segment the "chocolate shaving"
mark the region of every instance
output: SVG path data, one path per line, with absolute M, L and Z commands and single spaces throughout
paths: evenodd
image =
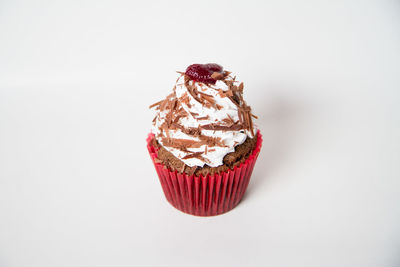
M 162 101 L 159 101 L 149 106 L 149 110 L 150 109 L 154 107 L 158 106 L 165 100 L 160 100 Z
M 252 126 L 251 119 L 248 112 L 246 112 L 245 115 L 247 126 L 247 130 L 249 127 L 252 133 Z
M 170 138 L 169 132 L 168 128 L 167 130 L 164 130 L 165 134 L 166 134 L 167 138 Z
M 249 112 L 246 106 L 244 108 L 243 106 L 241 113 L 242 111 L 242 114 L 244 122 L 244 128 L 247 129 L 251 129 L 251 119 L 249 115 Z
M 232 102 L 234 104 L 239 108 L 240 108 L 240 105 L 238 101 L 236 101 L 238 100 L 233 97 L 235 96 L 228 96 L 228 97 Z
M 164 134 L 168 137 L 166 138 L 170 138 L 169 131 L 168 127 L 167 122 L 164 122 L 160 127 L 161 134 L 162 133 L 166 133 Z
M 200 103 L 203 103 L 199 97 L 197 95 L 197 89 L 189 83 L 191 82 L 190 78 L 187 75 L 183 76 L 185 77 L 185 85 L 189 93 L 194 99 Z M 195 82 L 193 81 L 192 81 L 193 83 Z
M 187 92 L 185 92 L 180 99 L 180 101 L 190 108 L 191 108 L 190 100 L 188 95 Z
M 218 93 L 220 96 L 220 97 L 224 98 L 222 97 L 232 97 L 233 95 L 233 93 L 231 89 L 229 89 L 226 91 L 224 92 L 221 88 L 220 90 L 219 88 Z
M 166 118 L 167 126 L 169 127 L 171 125 L 172 121 L 172 112 L 171 111 L 166 114 Z
M 240 84 L 238 88 L 239 92 L 242 93 L 243 93 L 243 90 L 244 86 L 243 82 L 241 83 Z
M 238 110 L 238 116 L 240 125 L 241 124 L 243 124 L 242 111 L 242 110 L 240 107 Z
M 176 122 L 172 122 L 170 128 L 174 130 L 177 129 L 179 129 L 183 131 L 185 128 L 181 125 Z
M 211 76 L 212 79 L 217 80 L 222 80 L 226 77 L 223 73 L 219 72 L 214 72 Z
M 212 147 L 215 146 L 226 147 L 226 146 L 222 141 L 220 137 L 211 137 L 203 135 L 200 135 L 199 138 L 203 143 L 207 145 Z
M 184 74 L 185 76 L 185 73 L 177 71 L 177 73 L 182 74 L 177 78 L 176 82 L 177 84 L 179 80 Z
M 231 122 L 228 118 L 224 118 L 223 121 L 228 124 L 232 123 Z
M 227 117 L 231 123 L 231 124 L 235 124 L 235 123 L 232 117 L 228 114 L 227 113 Z
M 220 104 L 215 104 L 216 108 L 219 110 L 223 109 L 223 106 L 219 105 Z
M 188 135 L 190 135 L 196 137 L 201 135 L 201 130 L 198 128 L 191 127 L 187 128 L 181 125 L 176 123 L 172 123 L 171 125 L 171 129 L 178 129 L 182 131 L 184 133 Z
M 188 147 L 197 148 L 201 146 L 202 144 L 201 145 L 198 141 L 186 139 L 181 139 L 167 138 L 163 138 L 161 139 L 164 146 L 176 148 L 180 149 L 182 147 L 186 148 Z
M 167 102 L 168 99 L 166 99 L 160 104 L 159 109 L 160 107 L 160 111 L 164 111 L 168 103 L 168 100 Z
M 214 101 L 213 96 L 206 94 L 202 92 L 197 92 L 200 94 L 200 98 L 202 98 L 209 102 L 211 104 L 215 104 L 215 99 Z
M 180 119 L 181 118 L 184 116 L 182 114 L 178 114 L 174 119 L 172 123 L 177 123 Z
M 170 108 L 171 110 L 175 110 L 175 109 L 177 105 L 177 100 L 175 97 L 170 104 Z
M 207 115 L 202 117 L 198 117 L 195 119 L 200 120 L 208 120 L 209 118 L 209 116 Z
M 232 87 L 233 83 L 233 81 L 231 80 L 224 80 L 224 82 L 228 87 Z
M 183 157 L 182 159 L 197 158 L 199 158 L 200 155 L 204 153 L 200 151 L 201 152 L 195 152 L 191 154 L 189 154 Z
M 211 103 L 207 102 L 205 102 L 204 104 L 203 102 L 204 107 L 211 109 L 212 107 Z
M 249 110 L 247 114 L 250 125 L 250 130 L 252 134 L 252 136 L 254 136 L 254 132 L 252 119 L 251 118 L 250 108 L 249 106 Z
M 206 125 L 202 125 L 201 128 L 205 130 L 209 130 L 220 131 L 218 130 L 226 131 L 239 130 L 243 128 L 241 125 L 236 124 L 228 126 L 221 125 L 215 124 L 208 124 Z

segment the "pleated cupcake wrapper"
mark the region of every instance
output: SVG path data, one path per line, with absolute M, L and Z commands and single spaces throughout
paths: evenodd
M 261 148 L 262 142 L 262 135 L 258 131 L 256 147 L 248 158 L 243 163 L 231 170 L 218 174 L 203 176 L 199 176 L 183 174 L 168 169 L 162 164 L 157 161 L 157 149 L 149 143 L 155 135 L 149 134 L 147 140 L 147 147 L 155 167 L 166 198 L 174 207 L 186 213 L 199 216 L 212 216 L 224 213 L 234 208 L 241 200 L 248 186 L 253 169 Z

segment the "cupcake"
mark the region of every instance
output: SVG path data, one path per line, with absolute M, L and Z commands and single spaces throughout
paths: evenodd
M 253 122 L 256 117 L 243 99 L 243 83 L 236 80 L 236 76 L 217 64 L 193 64 L 188 67 L 185 72 L 178 72 L 179 76 L 171 94 L 164 99 L 150 106 L 156 109 L 157 113 L 153 121 L 152 131 L 147 138 L 147 147 L 155 167 L 166 198 L 174 207 L 186 213 L 201 216 L 213 216 L 229 211 L 239 203 L 245 192 L 249 182 L 253 168 L 262 144 L 262 136 Z

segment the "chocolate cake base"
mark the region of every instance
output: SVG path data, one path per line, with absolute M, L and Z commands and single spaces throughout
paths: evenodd
M 158 160 L 165 166 L 171 170 L 176 171 L 180 173 L 185 173 L 191 175 L 195 174 L 197 176 L 201 175 L 205 176 L 209 174 L 214 175 L 212 174 L 224 172 L 237 166 L 244 162 L 255 148 L 257 141 L 257 135 L 252 138 L 247 137 L 244 143 L 235 147 L 235 151 L 227 154 L 223 160 L 223 165 L 216 167 L 212 167 L 205 165 L 202 167 L 190 167 L 186 165 L 180 160 L 173 155 L 173 154 L 169 152 L 158 143 L 154 137 L 151 142 L 153 146 L 157 147 L 158 151 Z

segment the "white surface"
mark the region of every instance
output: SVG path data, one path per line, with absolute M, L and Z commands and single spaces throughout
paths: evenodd
M 258 1 L 179 2 L 89 1 L 3 1 L 0 5 L 0 267 L 110 266 L 400 266 L 400 260 L 400 143 L 399 89 L 400 85 L 400 5 L 398 1 Z M 260 119 L 258 123 L 264 135 L 264 146 L 244 200 L 236 209 L 224 215 L 211 218 L 199 218 L 180 213 L 166 202 L 145 147 L 145 140 L 154 113 L 146 107 L 168 94 L 176 78 L 175 70 L 182 70 L 192 62 L 217 62 L 239 74 L 246 86 L 245 97 Z

